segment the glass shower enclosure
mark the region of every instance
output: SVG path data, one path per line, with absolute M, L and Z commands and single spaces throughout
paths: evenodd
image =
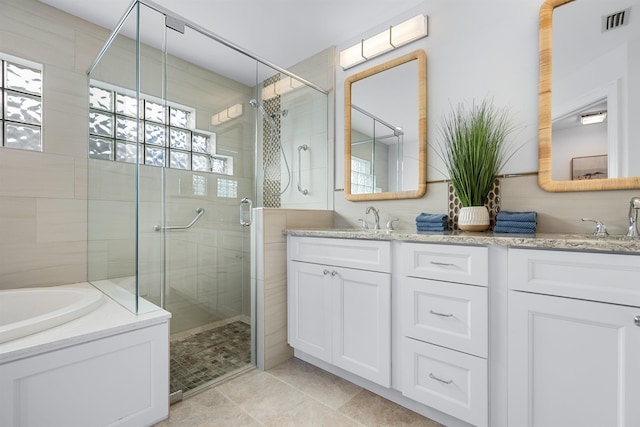
M 319 115 L 326 125 L 327 95 L 322 89 L 247 52 L 229 42 L 149 1 L 133 2 L 89 71 L 88 280 L 135 314 L 163 308 L 171 313 L 171 393 L 191 392 L 255 364 L 255 289 L 251 282 L 250 232 L 253 207 L 285 207 L 287 198 L 301 186 L 291 183 L 302 172 L 292 159 L 302 150 L 296 141 L 310 141 L 313 130 L 302 125 L 285 125 L 284 121 L 300 112 Z

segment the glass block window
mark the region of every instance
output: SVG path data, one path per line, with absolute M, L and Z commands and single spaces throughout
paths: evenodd
M 381 188 L 375 188 L 375 178 L 371 170 L 371 162 L 367 160 L 362 159 L 352 156 L 351 165 L 351 194 L 367 194 L 375 192 L 381 192 Z
M 194 129 L 193 123 L 194 109 L 182 106 L 168 105 L 151 98 L 142 98 L 140 107 L 135 97 L 126 90 L 96 83 L 89 86 L 89 157 L 97 159 L 134 163 L 137 159 L 141 164 L 231 175 L 233 174 L 233 157 L 215 154 L 215 134 Z M 138 152 L 138 141 L 140 148 Z
M 236 180 L 232 180 L 223 178 L 218 178 L 217 183 L 217 196 L 223 198 L 237 198 L 237 191 L 238 183 Z
M 207 176 L 194 174 L 192 179 L 193 187 L 193 194 L 199 196 L 207 196 Z
M 35 151 L 42 151 L 42 89 L 43 73 L 41 65 L 0 53 L 0 146 Z

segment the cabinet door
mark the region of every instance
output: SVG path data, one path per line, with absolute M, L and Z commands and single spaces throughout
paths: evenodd
M 640 314 L 639 308 L 510 291 L 509 302 L 509 425 L 534 427 L 609 426 L 640 426 L 640 328 L 634 324 L 634 317 Z
M 331 338 L 332 334 L 331 309 L 331 295 L 332 277 L 328 272 L 327 268 L 320 265 L 290 261 L 288 271 L 288 342 L 293 347 L 327 362 L 331 362 Z
M 332 268 L 336 273 L 334 277 L 333 318 L 334 325 L 333 352 L 333 364 L 364 378 L 386 387 L 390 386 L 391 355 L 390 314 L 391 287 L 389 274 L 352 269 Z

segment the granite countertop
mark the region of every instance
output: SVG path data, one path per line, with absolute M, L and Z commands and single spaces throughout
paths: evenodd
M 484 232 L 467 232 L 455 231 L 426 233 L 409 233 L 398 231 L 351 229 L 287 229 L 282 232 L 287 235 L 311 237 L 342 238 L 347 239 L 421 242 L 451 244 L 486 245 L 497 245 L 514 247 L 595 251 L 631 253 L 640 255 L 640 239 L 628 239 L 624 236 L 610 236 L 602 238 L 597 238 L 591 235 L 579 234 L 557 234 L 547 233 L 525 234 L 515 234 Z

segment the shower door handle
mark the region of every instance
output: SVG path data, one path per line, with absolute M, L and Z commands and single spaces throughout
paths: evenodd
M 304 195 L 308 195 L 308 193 L 309 193 L 307 189 L 302 188 L 301 183 L 301 150 L 307 151 L 309 149 L 308 145 L 304 144 L 299 146 L 298 145 L 297 152 L 298 156 L 297 161 L 298 170 L 297 171 L 297 187 L 298 191 Z
M 240 213 L 240 224 L 245 227 L 251 226 L 252 222 L 252 201 L 246 197 L 241 200 L 239 209 Z M 248 220 L 245 221 L 245 207 L 248 207 Z

